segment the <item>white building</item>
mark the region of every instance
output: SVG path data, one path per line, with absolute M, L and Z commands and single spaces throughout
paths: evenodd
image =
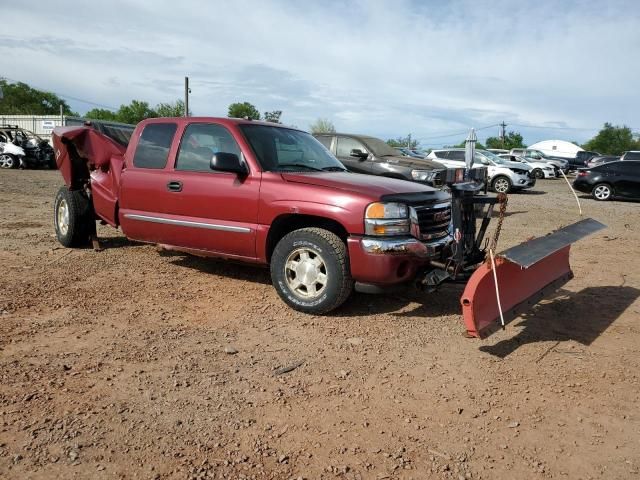
M 542 152 L 551 156 L 570 158 L 575 158 L 578 151 L 583 151 L 582 148 L 570 142 L 561 140 L 545 140 L 529 146 L 528 148 L 542 151 Z

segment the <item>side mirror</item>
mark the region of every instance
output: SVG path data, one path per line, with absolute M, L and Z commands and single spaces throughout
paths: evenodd
M 350 152 L 350 156 L 359 158 L 364 159 L 368 157 L 368 153 L 366 152 L 364 152 L 360 149 L 352 149 Z
M 244 176 L 248 174 L 248 170 L 246 166 L 235 153 L 217 152 L 211 159 L 210 167 L 212 170 L 235 173 L 240 176 Z

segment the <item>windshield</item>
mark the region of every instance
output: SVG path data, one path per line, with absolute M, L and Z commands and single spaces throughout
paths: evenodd
M 343 171 L 347 169 L 318 141 L 311 135 L 305 132 L 267 125 L 244 125 L 239 126 L 252 148 L 264 171 L 284 172 L 289 171 Z
M 376 156 L 398 156 L 398 152 L 393 148 L 383 141 L 379 139 L 372 137 L 366 137 L 361 139 L 366 145 L 371 152 Z

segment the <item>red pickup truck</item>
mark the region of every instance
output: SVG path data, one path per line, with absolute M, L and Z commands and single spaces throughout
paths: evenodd
M 121 229 L 128 238 L 200 255 L 211 256 L 270 266 L 273 283 L 282 299 L 293 308 L 310 313 L 325 313 L 344 303 L 354 287 L 369 290 L 410 281 L 433 260 L 441 260 L 452 239 L 450 230 L 451 210 L 450 194 L 418 183 L 349 172 L 309 133 L 275 124 L 232 118 L 152 118 L 138 124 L 126 146 L 87 126 L 55 128 L 54 143 L 57 163 L 65 181 L 55 200 L 55 231 L 60 242 L 67 247 L 84 245 L 95 232 L 95 219 Z

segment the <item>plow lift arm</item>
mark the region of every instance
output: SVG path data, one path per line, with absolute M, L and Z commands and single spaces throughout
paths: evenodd
M 589 217 L 542 237 L 532 239 L 499 253 L 494 252 L 508 198 L 503 194 L 491 197 L 477 195 L 486 184 L 478 181 L 478 173 L 472 169 L 476 138 L 473 128 L 466 141 L 464 182 L 450 184 L 452 199 L 452 225 L 454 242 L 449 257 L 441 263 L 434 262 L 436 269 L 427 273 L 420 283 L 424 287 L 433 288 L 445 281 L 467 282 L 460 300 L 467 337 L 485 338 L 558 289 L 573 277 L 569 261 L 570 247 L 573 243 L 607 226 Z M 500 215 L 494 238 L 489 246 L 484 238 L 496 203 L 500 205 Z M 479 228 L 477 226 L 479 206 L 483 213 Z M 495 262 L 489 260 L 488 249 L 495 255 Z

